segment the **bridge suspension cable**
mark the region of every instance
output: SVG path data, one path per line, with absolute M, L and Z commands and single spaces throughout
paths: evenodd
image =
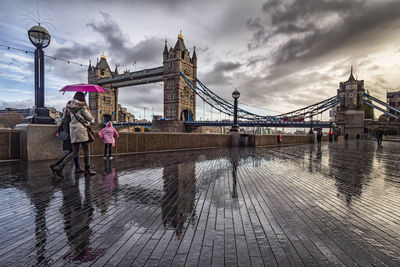
M 296 120 L 310 118 L 317 115 L 322 113 L 327 110 L 339 104 L 340 100 L 337 95 L 327 99 L 300 109 L 272 116 L 268 115 L 264 115 L 264 116 L 250 112 L 242 108 L 238 107 L 238 118 L 243 120 L 252 121 L 279 120 Z M 205 102 L 217 110 L 229 116 L 233 116 L 233 112 L 234 108 L 233 103 L 219 96 L 211 90 L 198 79 L 195 81 L 200 85 L 198 86 L 181 72 L 180 73 L 188 85 L 194 92 L 197 95 Z
M 382 112 L 388 116 L 392 117 L 397 120 L 399 119 L 400 110 L 395 107 L 391 106 L 391 105 L 380 100 L 376 98 L 371 96 L 368 94 L 364 93 L 364 95 L 363 96 L 368 99 L 372 101 L 370 102 L 366 101 L 368 100 L 363 99 L 362 102 Z M 383 106 L 388 109 L 387 111 L 371 102 L 373 101 Z M 391 111 L 394 113 L 390 113 L 389 110 Z M 393 114 L 396 113 L 398 114 Z

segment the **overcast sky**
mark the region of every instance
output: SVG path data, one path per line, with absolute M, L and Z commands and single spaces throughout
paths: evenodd
M 231 0 L 176 0 L 64 1 L 58 0 L 38 1 L 0 0 L 0 44 L 34 51 L 27 37 L 27 30 L 34 24 L 32 17 L 39 10 L 40 19 L 52 36 L 51 45 L 44 50 L 46 54 L 81 63 L 96 62 L 103 52 L 112 70 L 120 63 L 120 72 L 126 69 L 133 70 L 161 66 L 165 38 L 170 46 L 174 45 L 181 29 L 187 47 L 192 52 L 195 45 L 198 58 L 198 78 L 216 93 L 229 99 L 234 88 L 238 88 L 241 93 L 240 101 L 278 111 L 288 111 L 308 105 L 335 95 L 339 82 L 348 79 L 351 64 L 356 78 L 365 80 L 365 86 L 371 94 L 383 100 L 387 91 L 400 91 L 400 0 L 253 0 L 249 1 Z M 7 107 L 29 107 L 33 105 L 33 58 L 31 54 L 0 48 L 0 109 Z M 67 84 L 87 82 L 87 68 L 52 60 L 46 58 L 46 105 L 62 109 L 71 94 L 62 95 L 56 91 Z M 156 114 L 163 114 L 163 84 L 159 83 L 143 86 L 120 88 L 120 103 L 137 117 L 143 117 L 143 107 L 150 108 L 146 115 L 149 120 L 153 106 Z M 198 100 L 197 118 L 203 117 L 210 118 L 209 108 L 205 107 L 204 116 L 202 102 Z M 268 111 L 252 109 L 259 113 Z M 215 111 L 214 120 L 220 116 Z

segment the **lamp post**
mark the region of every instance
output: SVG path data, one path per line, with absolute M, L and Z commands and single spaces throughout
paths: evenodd
M 313 129 L 313 116 L 311 116 L 310 119 L 310 129 L 308 133 L 309 134 L 314 134 Z
M 43 26 L 38 25 L 32 27 L 28 32 L 28 36 L 31 43 L 36 47 L 35 54 L 34 64 L 35 80 L 35 105 L 30 111 L 30 116 L 26 117 L 26 122 L 34 124 L 53 124 L 54 120 L 49 115 L 49 110 L 45 107 L 44 76 L 44 55 L 43 48 L 46 48 L 50 43 L 51 38 L 49 33 Z
M 232 94 L 232 96 L 234 100 L 234 121 L 232 126 L 230 130 L 230 132 L 238 132 L 239 128 L 239 126 L 237 122 L 237 117 L 238 103 L 238 99 L 240 96 L 240 92 L 236 89 L 235 89 Z

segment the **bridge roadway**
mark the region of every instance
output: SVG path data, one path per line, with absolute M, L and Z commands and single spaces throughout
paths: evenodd
M 310 145 L 248 149 L 220 149 L 116 156 L 112 164 L 99 157 L 92 157 L 92 166 L 99 174 L 90 178 L 74 174 L 73 167 L 68 166 L 63 180 L 53 178 L 49 169 L 50 162 L 0 162 L 0 243 L 0 266 L 66 265 L 177 266 L 188 265 L 211 266 L 264 266 L 313 266 L 317 265 L 376 266 L 400 266 L 400 154 L 400 143 L 385 143 L 379 149 L 373 141 L 361 140 L 337 143 L 323 143 L 321 147 Z
M 300 122 L 288 121 L 284 122 L 280 121 L 238 121 L 239 127 L 281 127 L 304 128 L 310 128 L 311 126 L 315 128 L 330 128 L 331 126 L 330 122 L 325 121 L 313 122 L 305 121 L 307 122 Z M 188 126 L 198 127 L 202 126 L 223 127 L 223 126 L 228 127 L 233 125 L 233 121 L 185 121 L 185 125 Z M 150 122 L 142 122 L 136 123 L 129 122 L 125 123 L 117 123 L 113 126 L 119 127 L 132 126 L 150 126 L 153 124 Z
M 123 74 L 114 75 L 104 78 L 99 79 L 97 83 L 102 86 L 109 85 L 117 88 L 121 87 L 132 86 L 150 83 L 163 82 L 163 66 L 159 67 L 132 72 L 123 73 Z

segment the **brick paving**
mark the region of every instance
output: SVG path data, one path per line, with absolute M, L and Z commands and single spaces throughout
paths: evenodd
M 265 266 L 359 265 L 400 266 L 400 144 L 387 142 L 379 149 L 373 141 L 350 141 L 341 143 L 325 143 L 320 148 L 316 145 L 247 149 L 223 149 L 117 156 L 111 163 L 95 157 L 92 162 L 99 175 L 86 178 L 82 175 L 75 176 L 72 168 L 67 168 L 63 181 L 52 177 L 48 167 L 53 162 L 27 162 L 0 163 L 0 266 L 53 265 L 158 266 Z

